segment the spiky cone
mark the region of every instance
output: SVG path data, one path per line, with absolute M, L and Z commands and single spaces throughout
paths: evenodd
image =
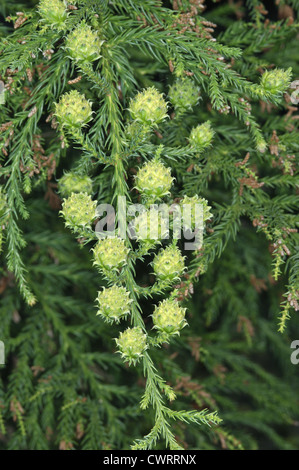
M 137 121 L 133 121 L 128 123 L 125 130 L 126 136 L 126 140 L 124 141 L 124 145 L 128 146 L 130 141 L 131 142 L 137 142 L 139 143 L 143 141 L 147 138 L 149 138 L 151 128 L 147 126 L 144 126 L 142 122 Z
M 76 90 L 71 90 L 71 91 L 61 96 L 59 102 L 55 104 L 55 114 L 58 120 L 63 127 L 65 126 L 69 128 L 81 128 L 87 124 L 91 120 L 92 116 L 92 112 L 91 103 L 87 100 L 83 94 L 81 94 Z
M 206 122 L 192 129 L 189 138 L 189 142 L 190 146 L 194 148 L 197 151 L 201 151 L 205 149 L 210 146 L 214 135 L 215 134 L 213 130 L 209 121 Z
M 169 335 L 179 335 L 181 329 L 185 327 L 187 324 L 185 317 L 186 308 L 182 308 L 176 300 L 169 299 L 165 299 L 156 306 L 152 317 L 155 329 L 162 333 Z
M 85 193 L 89 195 L 92 193 L 93 186 L 92 179 L 86 175 L 79 175 L 73 172 L 67 172 L 59 179 L 58 184 L 58 190 L 61 196 L 66 197 L 70 196 L 73 193 Z
M 279 69 L 264 72 L 261 78 L 260 84 L 263 89 L 268 92 L 274 95 L 280 95 L 284 93 L 290 85 L 291 80 L 292 76 L 292 69 L 288 68 L 287 70 Z
M 182 213 L 183 223 L 184 228 L 191 229 L 203 229 L 206 221 L 212 218 L 213 214 L 210 212 L 211 206 L 209 206 L 207 200 L 198 196 L 198 195 L 191 196 L 193 197 L 186 196 L 180 201 L 181 213 Z
M 267 144 L 265 140 L 263 138 L 259 138 L 256 143 L 256 147 L 257 149 L 260 153 L 264 153 L 265 152 L 267 148 Z
M 158 243 L 162 240 L 169 237 L 169 233 L 168 220 L 161 212 L 154 208 L 150 209 L 152 210 L 145 211 L 140 214 L 130 223 L 131 233 L 132 238 L 138 240 L 139 242 L 154 243 L 152 244 Z
M 86 62 L 90 63 L 100 58 L 101 57 L 100 52 L 103 41 L 99 39 L 98 33 L 91 28 L 84 20 L 78 26 L 69 33 L 66 39 L 65 47 L 70 57 L 75 60 L 79 62 Z
M 130 312 L 130 305 L 132 302 L 129 292 L 122 286 L 113 285 L 113 286 L 103 290 L 98 293 L 97 300 L 99 305 L 99 309 L 97 314 L 107 322 L 110 323 L 119 323 L 122 319 L 126 319 Z
M 139 170 L 135 178 L 135 188 L 142 194 L 152 201 L 155 201 L 169 194 L 172 183 L 174 179 L 171 175 L 171 169 L 164 166 L 162 162 L 156 160 L 152 160 L 145 163 Z
M 170 245 L 160 251 L 155 257 L 152 263 L 153 269 L 156 276 L 159 280 L 167 280 L 172 281 L 179 278 L 185 270 L 184 258 L 179 250 L 176 246 Z
M 48 26 L 59 28 L 63 28 L 65 21 L 67 17 L 67 12 L 65 2 L 60 0 L 40 0 L 38 7 L 38 11 L 41 17 L 41 21 Z
M 115 339 L 117 345 L 122 358 L 131 365 L 132 364 L 136 365 L 136 364 L 144 354 L 145 350 L 148 349 L 147 340 L 147 336 L 140 327 L 135 327 L 131 328 L 127 328 L 124 332 L 120 333 L 119 338 Z
M 97 201 L 92 201 L 91 196 L 86 193 L 72 193 L 70 197 L 64 199 L 63 202 L 62 209 L 59 213 L 65 218 L 65 225 L 75 230 L 79 228 L 91 228 L 92 221 L 96 218 L 96 211 Z
M 114 237 L 116 238 L 106 238 L 98 241 L 94 249 L 93 250 L 94 262 L 93 264 L 101 270 L 112 270 L 117 271 L 127 263 L 127 258 L 129 250 L 126 246 L 124 241 L 120 238 Z
M 163 95 L 157 91 L 154 87 L 150 87 L 138 93 L 135 97 L 131 99 L 130 104 L 129 110 L 133 119 L 142 123 L 146 126 L 155 126 L 164 120 L 167 116 L 167 104 L 163 97 Z
M 191 80 L 187 78 L 183 79 L 178 79 L 170 86 L 168 94 L 170 101 L 173 105 L 176 111 L 182 112 L 186 112 L 190 110 L 198 104 L 200 95 L 200 88 Z

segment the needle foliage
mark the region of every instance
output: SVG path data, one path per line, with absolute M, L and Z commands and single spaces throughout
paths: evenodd
M 259 1 L 149 0 L 0 1 L 0 339 L 5 347 L 5 364 L 0 366 L 0 449 L 136 449 L 298 449 L 298 365 L 291 361 L 291 342 L 299 338 L 298 315 L 299 278 L 298 223 L 298 109 L 298 0 Z M 176 234 L 173 220 L 156 219 L 159 240 L 148 231 L 148 220 L 163 203 L 168 216 L 175 212 L 168 208 L 199 205 L 202 210 L 202 243 L 190 250 Z M 121 200 L 129 209 L 127 222 L 136 236 L 99 236 L 100 208 L 114 207 L 118 221 Z M 131 211 L 138 203 L 146 210 L 138 215 Z M 196 227 L 191 216 L 189 231 Z M 107 215 L 106 229 L 112 221 Z

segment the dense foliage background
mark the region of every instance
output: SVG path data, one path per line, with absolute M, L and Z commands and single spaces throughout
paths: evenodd
M 151 350 L 151 357 L 159 373 L 176 392 L 177 399 L 169 405 L 173 409 L 218 411 L 221 424 L 172 422 L 172 430 L 180 446 L 191 449 L 299 449 L 298 366 L 290 362 L 291 342 L 299 338 L 298 314 L 294 309 L 298 292 L 298 239 L 295 232 L 298 203 L 295 156 L 299 146 L 297 105 L 291 101 L 292 87 L 272 98 L 254 88 L 264 71 L 292 67 L 292 81 L 298 78 L 298 1 L 162 1 L 77 1 L 69 11 L 70 29 L 84 18 L 102 32 L 110 49 L 92 70 L 75 65 L 63 48 L 64 32 L 40 26 L 35 2 L 0 1 L 0 78 L 6 86 L 5 103 L 0 105 L 1 186 L 7 195 L 9 214 L 3 209 L 1 268 L 0 273 L 0 338 L 5 344 L 5 365 L 0 367 L 0 449 L 129 449 L 133 442 L 148 434 L 154 423 L 153 409 L 141 410 L 139 404 L 145 385 L 142 364 L 129 367 L 116 352 L 114 339 L 124 327 L 106 323 L 96 316 L 95 300 L 99 288 L 107 282 L 92 265 L 92 243 L 78 242 L 59 215 L 62 202 L 56 184 L 66 171 L 80 166 L 93 178 L 93 199 L 110 203 L 117 189 L 112 165 L 95 164 L 94 148 L 100 154 L 113 155 L 114 139 L 123 140 L 125 132 L 118 122 L 126 124 L 130 99 L 141 89 L 153 86 L 167 97 L 169 87 L 178 76 L 193 80 L 201 89 L 201 98 L 197 106 L 177 118 L 170 102 L 170 118 L 162 123 L 147 139 L 131 143 L 133 150 L 124 160 L 127 185 L 132 189 L 134 176 L 144 156 L 152 154 L 159 144 L 163 143 L 162 157 L 177 181 L 170 197 L 198 194 L 208 200 L 214 218 L 207 224 L 203 251 L 199 258 L 188 255 L 190 281 L 185 277 L 179 287 L 187 312 L 188 325 L 169 343 Z M 90 146 L 63 134 L 50 115 L 61 94 L 75 88 L 93 102 L 93 124 L 85 130 Z M 191 153 L 186 145 L 192 127 L 209 120 L 215 133 L 211 146 L 198 154 Z M 152 305 L 168 295 L 164 292 L 140 301 L 144 322 L 150 329 Z M 149 270 L 140 260 L 135 267 L 138 285 L 151 285 L 153 281 Z M 155 448 L 165 448 L 165 441 L 159 438 Z M 277 251 L 278 239 L 286 247 Z

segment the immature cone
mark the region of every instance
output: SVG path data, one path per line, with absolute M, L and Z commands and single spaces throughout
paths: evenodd
M 198 104 L 199 99 L 200 89 L 195 84 L 192 80 L 185 78 L 187 79 L 177 79 L 169 89 L 168 95 L 172 104 L 173 104 L 176 110 L 180 110 L 185 111 L 192 110 L 192 108 Z
M 180 330 L 187 325 L 185 318 L 185 313 L 187 309 L 180 307 L 179 303 L 175 300 L 166 299 L 156 306 L 152 317 L 154 325 L 154 328 L 164 333 L 171 335 L 179 334 Z
M 69 53 L 70 57 L 78 61 L 85 62 L 92 62 L 97 59 L 101 57 L 100 52 L 101 46 L 103 42 L 99 38 L 97 32 L 92 30 L 92 28 L 83 21 L 74 29 L 70 32 L 66 39 L 66 44 L 65 46 Z
M 66 9 L 65 2 L 58 0 L 40 0 L 38 7 L 39 14 L 40 14 L 43 22 L 49 26 L 57 27 L 61 27 L 64 23 L 67 17 L 67 13 Z
M 210 146 L 212 140 L 214 135 L 214 133 L 213 129 L 212 129 L 209 121 L 206 122 L 192 129 L 189 138 L 190 145 L 196 149 L 197 150 L 202 150 Z
M 171 172 L 170 168 L 165 167 L 162 163 L 156 160 L 151 160 L 143 165 L 139 170 L 136 176 L 135 181 L 136 189 L 141 193 L 154 200 L 159 199 L 168 194 L 174 178 L 171 176 Z
M 58 190 L 61 196 L 66 197 L 70 196 L 73 193 L 81 193 L 79 192 L 90 194 L 92 193 L 92 179 L 85 175 L 79 175 L 72 172 L 68 172 L 61 177 L 58 182 Z
M 155 273 L 158 279 L 165 280 L 173 280 L 181 276 L 185 268 L 184 262 L 184 258 L 181 253 L 179 249 L 175 246 L 170 245 L 164 249 L 159 252 L 155 257 L 152 264 Z
M 141 122 L 137 121 L 133 121 L 128 123 L 125 130 L 127 139 L 130 141 L 138 141 L 139 143 L 146 139 L 148 137 L 149 137 L 150 132 L 150 128 L 144 126 Z
M 136 217 L 132 222 L 132 238 L 139 240 L 137 241 L 154 242 L 163 239 L 168 238 L 169 234 L 168 220 L 161 212 L 154 208 L 150 209 L 152 210 L 145 211 Z
M 130 111 L 133 119 L 141 122 L 146 125 L 156 125 L 162 121 L 167 117 L 167 104 L 163 97 L 164 96 L 153 87 L 142 90 L 130 102 Z
M 260 153 L 264 153 L 266 151 L 267 147 L 267 145 L 264 139 L 262 138 L 260 138 L 256 143 L 257 149 Z
M 129 328 L 122 332 L 119 337 L 116 341 L 120 353 L 122 357 L 131 364 L 131 363 L 135 364 L 143 355 L 144 351 L 148 348 L 147 343 L 147 336 L 143 332 L 140 327 L 132 327 L 134 328 Z
M 210 212 L 211 206 L 208 206 L 208 202 L 205 198 L 201 198 L 197 195 L 191 197 L 185 196 L 180 202 L 181 210 L 183 217 L 185 227 L 192 229 L 197 228 L 201 228 L 201 225 L 205 223 L 205 222 L 213 217 L 213 214 Z
M 83 227 L 90 228 L 93 220 L 96 216 L 96 211 L 97 201 L 92 201 L 91 196 L 86 193 L 72 193 L 70 197 L 64 199 L 63 202 L 62 209 L 60 212 L 63 216 L 65 220 L 65 225 L 74 229 L 78 227 Z
M 130 305 L 132 301 L 129 296 L 129 292 L 124 288 L 115 285 L 98 293 L 97 300 L 99 304 L 99 309 L 96 315 L 100 315 L 105 321 L 119 323 L 121 319 L 125 319 L 130 312 Z
M 284 93 L 289 86 L 291 81 L 292 73 L 292 69 L 288 68 L 287 70 L 279 69 L 264 72 L 264 74 L 262 75 L 260 84 L 264 90 L 270 92 L 275 95 Z
M 73 90 L 67 93 L 66 93 L 60 97 L 60 102 L 55 104 L 55 114 L 60 122 L 62 126 L 78 128 L 80 128 L 88 123 L 91 119 L 92 115 L 92 111 L 90 102 L 86 99 L 84 95 L 80 94 L 77 90 Z
M 98 242 L 93 250 L 94 258 L 94 265 L 98 266 L 101 269 L 110 269 L 117 270 L 127 263 L 127 257 L 129 250 L 125 245 L 124 240 L 116 237 L 114 238 L 106 238 L 98 241 Z

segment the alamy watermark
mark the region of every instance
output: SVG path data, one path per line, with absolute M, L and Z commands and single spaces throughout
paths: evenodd
M 293 348 L 294 350 L 291 354 L 290 359 L 292 364 L 294 365 L 298 365 L 299 363 L 299 340 L 293 340 L 290 346 L 292 350 Z
M 141 241 L 151 240 L 184 239 L 184 250 L 191 250 L 200 249 L 202 245 L 204 226 L 204 207 L 202 203 L 197 202 L 182 204 L 173 203 L 170 206 L 166 204 L 153 204 L 148 208 L 141 204 L 133 204 L 127 205 L 127 200 L 125 196 L 118 196 L 117 201 L 117 210 L 110 204 L 101 204 L 97 206 L 96 212 L 98 220 L 96 224 L 95 231 L 98 238 L 117 237 L 124 239 L 128 238 Z
M 290 96 L 290 101 L 291 99 L 292 104 L 296 105 L 299 104 L 299 80 L 295 80 L 290 84 L 290 88 L 293 89 L 295 89 L 296 90 L 292 92 Z
M 5 104 L 5 90 L 6 92 L 5 88 L 4 83 L 3 81 L 0 81 L 0 104 Z
M 5 349 L 4 342 L 2 341 L 0 341 L 0 365 L 4 365 L 5 363 Z

